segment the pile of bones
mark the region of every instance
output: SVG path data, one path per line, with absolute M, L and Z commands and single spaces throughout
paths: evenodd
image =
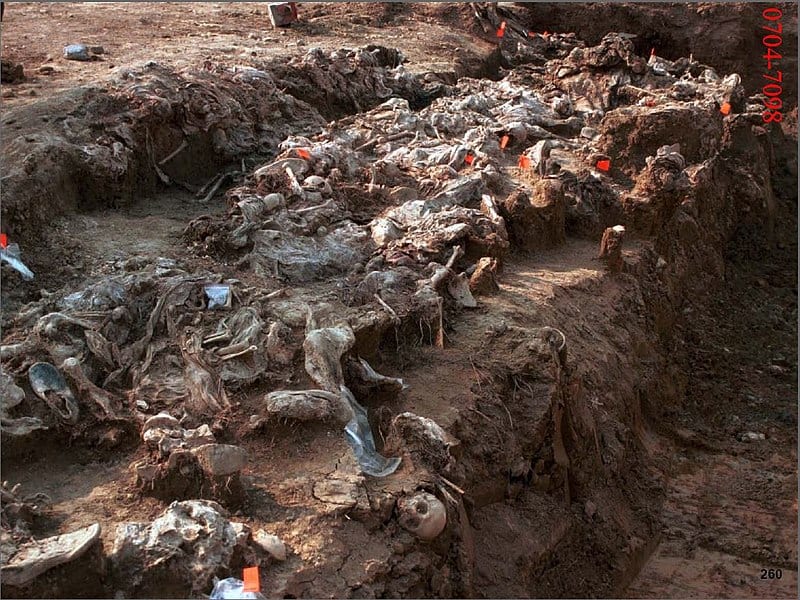
M 369 110 L 328 123 L 315 135 L 286 137 L 275 156 L 227 191 L 228 214 L 194 220 L 185 230 L 186 243 L 198 253 L 233 259 L 245 276 L 237 280 L 209 272 L 188 272 L 175 260 L 135 257 L 115 262 L 97 283 L 64 296 L 48 295 L 21 310 L 3 336 L 0 411 L 4 447 L 59 431 L 110 448 L 131 443 L 146 445 L 149 455 L 131 466 L 139 491 L 177 501 L 154 524 L 119 524 L 112 563 L 123 572 L 137 572 L 131 561 L 187 560 L 200 542 L 178 544 L 170 535 L 204 529 L 216 541 L 193 558 L 195 592 L 203 590 L 218 563 L 228 561 L 250 532 L 224 519 L 218 502 L 231 501 L 241 487 L 238 477 L 248 460 L 245 450 L 216 440 L 237 410 L 233 395 L 264 390 L 261 410 L 248 418 L 254 431 L 272 419 L 327 421 L 342 432 L 363 475 L 389 477 L 401 461 L 378 453 L 366 410 L 350 388 L 402 394 L 404 381 L 377 373 L 360 353 L 376 339 L 409 323 L 424 343 L 443 344 L 445 323 L 455 312 L 477 306 L 476 296 L 496 289 L 495 277 L 512 244 L 531 238 L 564 235 L 564 228 L 600 236 L 606 215 L 619 209 L 619 194 L 595 164 L 603 155 L 603 125 L 606 114 L 687 108 L 713 114 L 727 101 L 739 112 L 758 112 L 757 99 L 745 99 L 738 75 L 721 78 L 712 69 L 687 58 L 675 62 L 635 56 L 630 36 L 612 33 L 590 49 L 572 35 L 553 35 L 503 42 L 503 58 L 515 67 L 498 81 L 463 78 L 420 111 L 411 110 L 408 100 L 392 95 L 392 81 L 413 79 L 401 66 L 380 69 L 384 100 Z M 35 542 L 25 524 L 43 511 L 48 499 L 41 494 L 27 497 L 3 484 L 3 578 L 10 584 L 27 585 L 45 570 L 75 558 L 99 538 L 99 527 Z M 558 186 L 562 214 L 549 225 L 562 231 L 526 230 L 516 223 L 520 190 L 531 196 L 542 187 Z M 650 156 L 638 185 L 679 186 L 688 163 L 674 144 Z M 431 510 L 431 520 L 405 519 L 425 540 L 437 536 L 445 526 L 443 511 Z M 402 430 L 443 442 L 448 435 L 433 422 L 405 412 L 401 418 L 420 422 Z M 308 379 L 304 389 L 286 389 L 285 376 L 300 359 Z M 330 70 L 354 54 L 340 53 L 325 58 Z M 173 475 L 196 482 L 176 492 Z M 405 498 L 401 508 L 411 512 L 419 498 Z M 304 60 L 319 61 L 323 53 L 313 49 Z M 431 506 L 440 501 L 427 492 L 425 500 Z

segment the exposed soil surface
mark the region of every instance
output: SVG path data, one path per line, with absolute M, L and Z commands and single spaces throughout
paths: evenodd
M 264 4 L 255 2 L 189 3 L 175 2 L 142 3 L 9 3 L 3 26 L 2 58 L 23 64 L 27 81 L 6 89 L 3 99 L 4 107 L 30 103 L 40 97 L 106 78 L 111 71 L 151 60 L 168 63 L 176 67 L 203 65 L 204 61 L 227 64 L 258 64 L 266 59 L 303 53 L 311 45 L 331 50 L 374 43 L 402 49 L 409 59 L 409 69 L 420 71 L 452 71 L 454 62 L 488 54 L 494 48 L 490 41 L 468 35 L 473 28 L 463 16 L 471 14 L 467 6 L 405 6 L 401 3 L 315 3 L 302 8 L 302 20 L 290 28 L 273 30 Z M 102 46 L 104 52 L 89 62 L 66 61 L 61 57 L 62 47 L 72 43 Z
M 780 215 L 781 243 L 770 248 L 744 228 L 738 231 L 727 252 L 726 282 L 708 306 L 693 307 L 684 330 L 689 349 L 692 384 L 681 413 L 660 421 L 672 425 L 670 449 L 672 464 L 659 546 L 625 593 L 629 597 L 790 597 L 796 590 L 797 533 L 785 524 L 796 524 L 797 452 L 793 446 L 798 411 L 795 389 L 796 340 L 790 323 L 796 318 L 796 266 L 790 268 L 796 255 L 796 215 L 788 210 Z M 765 432 L 767 440 L 762 446 L 740 441 L 741 433 L 755 430 Z M 760 578 L 767 563 L 786 570 L 780 580 Z
M 535 139 L 485 150 L 496 176 L 483 177 L 508 226 L 510 246 L 498 251 L 497 290 L 478 294 L 475 309 L 445 302 L 442 328 L 415 304 L 390 301 L 393 319 L 371 294 L 357 302 L 368 268 L 357 261 L 328 275 L 294 276 L 288 262 L 258 263 L 253 239 L 236 247 L 240 201 L 292 188 L 283 173 L 254 174 L 277 157 L 296 160 L 282 141 L 343 130 L 361 117 L 404 109 L 385 108 L 382 86 L 425 118 L 456 89 L 458 80 L 520 82 L 545 94 L 560 86 L 538 56 L 515 64 L 499 51 L 497 35 L 467 4 L 321 3 L 300 6 L 301 21 L 286 29 L 272 30 L 263 3 L 7 3 L 2 29 L 2 58 L 24 65 L 25 81 L 2 86 L 2 227 L 37 277 L 30 283 L 2 264 L 3 369 L 24 392 L 25 400 L 3 417 L 2 480 L 28 494 L 47 494 L 46 507 L 17 526 L 3 511 L 2 561 L 5 566 L 20 544 L 100 523 L 100 544 L 79 563 L 56 566 L 26 585 L 3 584 L 3 597 L 199 597 L 188 570 L 171 582 L 155 574 L 135 584 L 121 576 L 112 555 L 121 522 L 152 523 L 173 501 L 201 497 L 219 499 L 231 521 L 279 536 L 288 551 L 285 561 L 259 556 L 263 593 L 270 597 L 466 597 L 793 598 L 797 589 L 797 304 L 796 5 L 783 4 L 786 121 L 768 126 L 738 98 L 735 113 L 724 118 L 713 104 L 650 106 L 619 95 L 619 106 L 596 119 L 595 155 L 566 144 L 551 150 L 563 170 L 580 177 L 582 198 L 597 209 L 593 219 L 564 207 L 566 192 L 548 188 L 555 179 L 516 168 L 518 157 Z M 43 315 L 58 310 L 106 327 L 112 308 L 60 309 L 59 299 L 114 277 L 156 271 L 134 287 L 130 342 L 142 337 L 161 288 L 149 281 L 183 272 L 234 282 L 234 306 L 254 305 L 264 320 L 283 324 L 280 351 L 259 371 L 249 357 L 233 363 L 255 376 L 226 383 L 230 406 L 199 418 L 190 407 L 164 400 L 172 391 L 157 378 L 191 361 L 190 330 L 213 332 L 221 313 L 172 305 L 158 318 L 142 379 L 138 365 L 114 379 L 111 372 L 132 352 L 130 343 L 104 365 L 82 345 L 90 380 L 117 398 L 136 432 L 97 416 L 81 398 L 82 420 L 75 425 L 53 424 L 53 414 L 28 385 L 27 363 L 72 355 L 74 331 L 26 354 L 14 350 Z M 510 7 L 519 24 L 533 31 L 572 32 L 590 48 L 610 32 L 635 33 L 634 51 L 646 59 L 652 46 L 670 62 L 690 55 L 724 75 L 739 72 L 746 97 L 758 92 L 763 18 L 754 4 L 543 4 Z M 345 380 L 366 410 L 380 453 L 403 460 L 388 477 L 364 476 L 337 421 L 264 418 L 267 393 L 320 387 L 308 366 L 306 305 L 325 328 L 343 313 L 355 331 L 354 349 L 343 358 Z M 134 477 L 135 465 L 154 459 L 132 414 L 164 409 L 188 428 L 208 423 L 217 441 L 247 450 L 240 479 L 204 480 L 199 472 L 164 479 L 157 494 Z M 329 201 L 359 227 L 441 183 L 413 168 L 380 172 L 340 168 Z M 447 509 L 447 526 L 434 540 L 423 540 L 404 525 L 400 501 L 423 491 L 435 495 Z M 342 76 L 321 62 L 289 62 L 317 46 L 329 52 L 372 45 L 383 46 Z M 398 429 L 397 418 L 406 412 L 435 421 L 453 443 L 444 449 Z M 624 224 L 621 272 L 597 256 L 604 228 Z M 684 164 L 669 178 L 651 164 L 657 149 L 680 142 Z M 313 219 L 313 203 L 295 199 L 291 206 L 322 239 L 345 217 Z M 454 275 L 503 244 L 467 237 Z M 403 391 L 366 384 L 356 376 L 358 356 L 386 377 L 403 378 Z M 39 417 L 52 426 L 20 438 L 6 434 L 7 417 Z M 65 61 L 60 50 L 71 42 L 104 47 L 91 62 Z M 581 127 L 563 120 L 543 128 L 582 145 Z M 237 577 L 254 559 L 235 555 L 214 574 Z M 396 245 L 386 264 L 412 266 L 410 246 Z M 571 38 L 553 38 L 543 55 L 552 61 Z M 600 86 L 616 86 L 602 64 L 589 70 Z M 610 174 L 591 168 L 605 153 L 613 154 Z M 484 166 L 479 152 L 476 165 L 451 169 L 471 176 Z M 408 59 L 400 73 L 389 48 L 398 48 Z M 430 259 L 443 266 L 451 252 L 447 245 Z M 680 172 L 686 183 L 680 195 L 670 189 Z M 69 569 L 99 573 L 88 583 Z M 265 221 L 261 236 L 279 227 Z

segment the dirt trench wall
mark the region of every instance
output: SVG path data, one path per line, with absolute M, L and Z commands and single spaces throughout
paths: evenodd
M 756 123 L 743 118 L 725 121 L 717 131 L 716 142 L 719 154 L 695 166 L 696 188 L 667 213 L 653 213 L 646 229 L 660 232 L 628 255 L 625 275 L 606 277 L 588 287 L 561 289 L 543 310 L 569 340 L 567 363 L 545 357 L 536 367 L 516 360 L 519 339 L 506 347 L 489 346 L 488 355 L 508 357 L 491 367 L 494 391 L 480 411 L 493 417 L 498 427 L 488 427 L 485 418 L 465 411 L 453 429 L 464 450 L 467 523 L 460 522 L 463 554 L 469 557 L 468 585 L 461 593 L 490 597 L 558 597 L 590 590 L 599 597 L 619 596 L 660 534 L 659 512 L 664 492 L 663 470 L 651 437 L 665 412 L 680 411 L 689 386 L 687 349 L 675 334 L 684 317 L 684 308 L 708 302 L 725 275 L 724 253 L 735 228 L 750 219 L 767 241 L 770 225 L 765 199 L 773 195 L 774 150 L 786 142 L 777 130 L 769 134 Z M 536 406 L 543 401 L 551 405 L 543 419 L 535 420 Z
M 164 185 L 176 185 L 197 193 L 217 172 L 238 170 L 244 157 L 275 155 L 279 143 L 291 135 L 319 134 L 328 119 L 371 108 L 390 96 L 400 96 L 421 107 L 443 92 L 440 84 L 425 85 L 417 78 L 391 72 L 402 58 L 397 51 L 375 45 L 359 50 L 341 50 L 329 56 L 314 48 L 304 57 L 264 64 L 264 70 L 207 66 L 201 70 L 173 71 L 154 62 L 121 71 L 115 80 L 103 86 L 79 88 L 29 106 L 9 110 L 3 119 L 2 162 L 2 219 L 4 231 L 24 248 L 44 239 L 43 227 L 62 213 L 126 205 Z
M 268 150 L 292 131 L 287 125 L 273 127 L 261 121 L 253 109 L 248 110 L 229 96 L 219 101 L 236 107 L 238 114 L 214 117 L 208 102 L 218 94 L 226 82 L 205 77 L 205 86 L 156 67 L 150 67 L 131 74 L 132 81 L 146 79 L 153 89 L 119 82 L 119 87 L 81 88 L 31 106 L 9 111 L 4 120 L 5 130 L 2 157 L 4 165 L 2 219 L 5 231 L 24 248 L 42 240 L 49 222 L 57 215 L 101 207 L 118 207 L 153 192 L 160 183 L 169 184 L 175 181 L 199 190 L 204 179 L 245 153 Z M 189 145 L 180 160 L 163 166 L 160 176 L 154 166 L 173 151 L 185 136 Z M 300 107 L 307 122 L 323 123 L 310 107 L 304 105 Z M 170 98 L 160 98 L 155 93 L 159 86 L 180 91 Z M 257 82 L 249 92 L 254 96 L 263 96 L 270 90 L 260 90 Z M 276 108 L 288 109 L 291 104 L 285 96 Z M 235 134 L 246 136 L 242 143 L 236 144 Z M 48 122 L 42 133 L 27 133 L 42 130 L 41 120 Z

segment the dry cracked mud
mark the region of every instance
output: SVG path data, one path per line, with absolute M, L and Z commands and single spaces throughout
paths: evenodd
M 269 597 L 795 597 L 797 582 L 797 99 L 787 81 L 783 123 L 764 123 L 753 52 L 763 20 L 748 4 L 649 5 L 555 4 L 308 4 L 293 27 L 274 31 L 259 3 L 10 3 L 2 25 L 3 58 L 23 64 L 25 80 L 2 86 L 2 229 L 35 276 L 31 281 L 3 261 L 0 364 L 2 447 L 2 593 L 4 597 L 205 597 L 218 580 L 258 565 L 262 594 Z M 782 3 L 785 53 L 796 56 L 797 8 Z M 84 64 L 60 59 L 61 47 L 78 41 L 104 50 Z

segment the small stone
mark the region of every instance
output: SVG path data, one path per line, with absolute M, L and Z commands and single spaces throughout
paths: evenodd
M 498 263 L 495 258 L 484 257 L 479 260 L 473 273 L 470 278 L 469 283 L 470 291 L 474 294 L 490 294 L 500 290 L 496 280 L 496 276 L 498 268 Z
M 759 441 L 764 441 L 766 438 L 765 434 L 761 433 L 753 432 L 744 432 L 739 435 L 739 441 L 747 443 Z
M 557 98 L 554 98 L 551 104 L 553 110 L 563 117 L 567 117 L 572 114 L 572 102 L 570 102 L 568 98 L 561 96 Z
M 63 57 L 68 60 L 83 61 L 90 61 L 89 49 L 84 44 L 72 44 L 65 47 L 63 51 Z
M 596 129 L 589 127 L 583 127 L 580 133 L 581 137 L 588 139 L 594 139 L 598 137 L 599 133 Z
M 347 481 L 339 479 L 325 479 L 314 484 L 313 490 L 313 494 L 318 500 L 332 504 L 351 508 L 357 505 L 359 492 L 358 483 L 351 481 Z
M 206 472 L 213 476 L 222 476 L 237 473 L 243 469 L 247 464 L 247 454 L 245 450 L 237 446 L 222 444 L 206 444 L 192 449 L 192 453 L 197 457 L 201 465 Z
M 55 71 L 54 67 L 50 65 L 41 65 L 37 70 L 40 74 L 49 75 L 54 73 Z
M 590 519 L 596 514 L 597 507 L 591 500 L 587 500 L 585 504 L 585 512 L 586 516 Z
M 403 234 L 402 230 L 392 220 L 385 218 L 377 218 L 370 225 L 372 240 L 379 246 L 384 246 L 395 240 L 400 239 Z
M 231 522 L 231 526 L 235 533 L 237 542 L 237 545 L 244 547 L 247 543 L 251 536 L 251 532 L 250 528 L 246 524 L 238 522 Z M 234 514 L 237 516 L 242 516 L 242 511 L 238 511 Z
M 254 542 L 278 561 L 284 561 L 287 556 L 287 551 L 284 542 L 278 537 L 262 530 L 258 530 L 253 537 Z

